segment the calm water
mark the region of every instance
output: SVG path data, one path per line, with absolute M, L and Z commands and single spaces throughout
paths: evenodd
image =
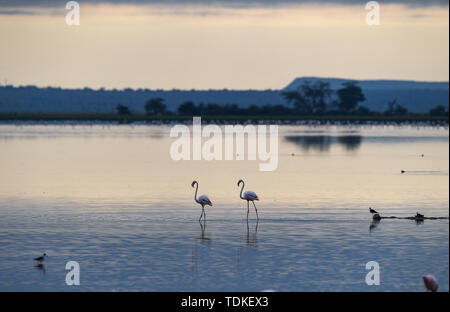
M 0 125 L 0 291 L 126 291 L 257 291 L 268 289 L 279 291 L 424 291 L 421 275 L 429 273 L 437 277 L 442 291 L 449 291 L 449 220 L 430 220 L 417 224 L 412 220 L 386 219 L 372 226 L 368 206 L 378 210 L 382 215 L 411 216 L 418 211 L 428 216 L 449 217 L 449 128 L 368 126 L 364 127 L 334 126 L 282 126 L 279 130 L 279 168 L 272 172 L 259 172 L 258 161 L 173 161 L 168 154 L 173 139 L 169 137 L 170 126 L 56 125 Z M 240 177 L 246 181 L 246 188 L 255 191 L 261 199 L 257 204 L 261 219 L 256 224 L 253 210 L 249 224 L 245 221 L 246 203 L 239 198 L 239 189 L 236 184 Z M 205 225 L 197 222 L 201 209 L 193 200 L 194 191 L 189 184 L 195 179 L 199 181 L 199 194 L 208 194 L 215 205 L 207 208 Z M 69 287 L 65 283 L 65 263 L 72 260 L 79 262 L 81 285 Z M 381 286 L 368 286 L 365 282 L 367 261 L 377 261 L 380 266 Z M 32 259 L 45 251 L 48 255 L 44 269 L 36 267 Z

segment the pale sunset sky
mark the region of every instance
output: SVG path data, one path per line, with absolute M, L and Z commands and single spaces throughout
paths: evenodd
M 66 1 L 6 1 L 0 0 L 0 84 L 48 86 L 68 88 L 96 88 L 202 89 L 280 89 L 299 76 L 336 77 L 358 79 L 399 79 L 433 81 L 449 81 L 449 1 L 422 1 L 418 0 L 380 1 L 380 25 L 370 26 L 366 24 L 366 1 L 349 0 L 345 1 L 333 0 L 318 1 L 308 0 L 203 1 L 199 0 L 80 1 L 80 26 L 66 25 Z

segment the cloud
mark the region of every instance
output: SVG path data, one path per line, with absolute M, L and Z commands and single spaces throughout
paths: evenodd
M 80 5 L 87 4 L 116 4 L 139 5 L 149 5 L 153 4 L 162 5 L 192 5 L 217 6 L 239 8 L 274 6 L 282 6 L 300 4 L 326 4 L 349 5 L 361 5 L 367 2 L 366 0 L 129 0 L 79 0 Z M 60 0 L 42 0 L 38 1 L 34 0 L 0 0 L 0 7 L 60 7 L 66 3 Z M 445 6 L 449 6 L 449 0 L 382 0 L 379 4 L 402 4 L 412 7 Z
M 35 12 L 24 10 L 19 10 L 13 9 L 15 10 L 0 10 L 0 15 L 37 15 L 37 13 Z

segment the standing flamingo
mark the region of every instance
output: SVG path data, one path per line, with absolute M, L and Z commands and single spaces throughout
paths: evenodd
M 244 187 L 245 184 L 243 180 L 241 180 L 243 179 L 239 180 L 237 185 L 239 186 L 242 182 L 242 186 L 240 194 L 240 198 L 247 201 L 247 219 L 248 221 L 249 209 L 249 201 L 252 201 L 253 204 L 256 212 L 257 218 L 259 220 L 258 212 L 255 204 L 254 203 L 255 200 L 259 200 L 259 199 L 255 192 L 251 191 L 245 191 L 243 196 L 242 194 Z
M 202 216 L 204 216 L 204 220 L 206 220 L 206 216 L 204 208 L 205 204 L 206 205 L 212 206 L 212 203 L 208 197 L 209 196 L 203 195 L 201 195 L 197 200 L 198 183 L 197 181 L 193 181 L 191 185 L 193 188 L 195 184 L 196 185 L 196 189 L 195 193 L 194 200 L 202 206 L 202 213 L 199 219 L 199 222 L 202 218 Z

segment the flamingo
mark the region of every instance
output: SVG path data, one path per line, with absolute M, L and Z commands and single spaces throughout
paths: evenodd
M 197 181 L 193 181 L 191 185 L 194 189 L 194 185 L 196 185 L 196 189 L 195 193 L 194 200 L 202 206 L 202 211 L 199 221 L 203 218 L 201 217 L 204 216 L 204 220 L 206 220 L 206 216 L 204 208 L 205 205 L 208 205 L 212 207 L 212 203 L 208 197 L 207 195 L 201 195 L 201 196 L 197 198 L 198 184 L 198 182 Z
M 245 191 L 243 196 L 242 194 L 244 187 L 245 184 L 243 180 L 241 180 L 243 179 L 239 180 L 237 185 L 239 186 L 242 182 L 242 186 L 240 194 L 240 198 L 247 201 L 247 219 L 248 221 L 249 209 L 249 203 L 251 200 L 253 204 L 256 212 L 257 218 L 259 220 L 258 212 L 255 204 L 254 203 L 255 200 L 259 200 L 259 199 L 255 192 L 251 191 Z

